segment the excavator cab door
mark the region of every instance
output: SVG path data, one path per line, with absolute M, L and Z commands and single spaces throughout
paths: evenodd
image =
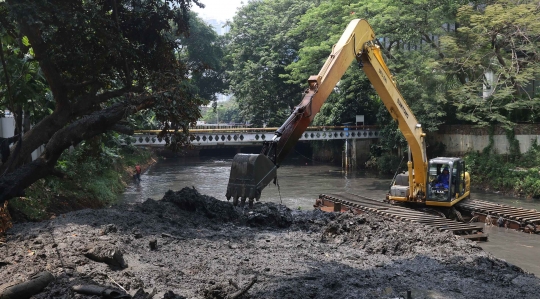
M 463 196 L 466 190 L 465 166 L 465 161 L 464 161 L 460 159 L 454 162 L 455 166 L 454 168 L 456 171 L 454 183 L 454 194 L 456 198 L 459 197 Z
M 427 200 L 431 201 L 446 202 L 451 200 L 451 190 L 450 192 L 452 181 L 452 162 L 444 159 L 437 158 L 431 160 L 429 164 L 428 170 L 427 195 Z M 442 176 L 445 169 L 448 170 L 448 181 L 445 182 L 441 181 Z
M 455 199 L 461 197 L 466 191 L 465 162 L 459 158 L 440 157 L 430 160 L 428 169 L 427 200 L 431 201 L 450 202 Z M 442 175 L 445 169 L 448 169 L 448 174 L 447 181 L 443 182 L 440 180 L 444 177 Z

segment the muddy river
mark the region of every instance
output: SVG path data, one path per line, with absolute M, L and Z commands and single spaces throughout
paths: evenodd
M 261 200 L 276 202 L 281 202 L 291 208 L 302 209 L 311 209 L 315 199 L 322 193 L 345 192 L 354 193 L 377 199 L 382 199 L 389 188 L 391 177 L 378 177 L 361 171 L 345 172 L 338 166 L 316 163 L 301 157 L 292 157 L 278 171 L 278 181 L 279 187 L 272 184 L 265 188 Z M 150 167 L 141 177 L 141 184 L 133 184 L 129 186 L 121 197 L 121 201 L 142 202 L 148 198 L 161 199 L 166 191 L 170 189 L 177 191 L 186 186 L 195 186 L 201 193 L 225 200 L 225 195 L 231 163 L 231 159 L 210 158 L 200 158 L 183 158 L 163 160 Z M 489 227 L 484 231 L 489 234 L 489 242 L 479 243 L 485 250 L 540 277 L 540 258 L 538 254 L 540 247 L 540 235 L 529 235 L 511 230 Z M 472 198 L 491 201 L 525 208 L 540 209 L 540 201 L 519 199 L 497 194 L 474 192 Z

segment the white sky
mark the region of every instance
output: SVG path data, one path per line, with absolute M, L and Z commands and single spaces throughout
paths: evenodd
M 214 19 L 222 21 L 231 20 L 233 17 L 238 7 L 242 6 L 242 2 L 247 3 L 247 0 L 241 1 L 243 0 L 200 0 L 200 2 L 204 4 L 206 8 L 202 9 L 195 5 L 192 6 L 194 11 L 198 13 L 203 19 Z

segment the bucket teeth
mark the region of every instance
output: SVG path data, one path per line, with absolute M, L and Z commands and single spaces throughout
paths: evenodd
M 246 202 L 246 198 L 244 197 L 241 198 L 240 206 L 243 207 L 244 207 Z
M 238 204 L 238 196 L 234 196 L 233 199 L 233 206 L 237 206 Z

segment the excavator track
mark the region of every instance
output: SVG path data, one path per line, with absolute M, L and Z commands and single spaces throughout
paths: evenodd
M 530 232 L 540 232 L 540 212 L 530 209 L 519 208 L 510 206 L 507 205 L 484 201 L 467 199 L 456 204 L 456 207 L 471 214 L 478 216 L 479 221 L 486 222 L 491 222 L 492 224 L 496 224 L 499 217 L 503 217 L 507 224 L 508 228 Z M 486 221 L 487 215 L 490 215 L 491 220 Z
M 327 211 L 334 211 L 339 212 L 352 211 L 355 213 L 360 213 L 371 212 L 386 217 L 398 220 L 418 223 L 444 231 L 449 231 L 456 235 L 468 239 L 480 241 L 487 241 L 487 235 L 483 233 L 483 226 L 460 222 L 397 205 L 386 203 L 351 193 L 337 193 L 335 194 L 321 194 L 317 202 L 321 209 Z

